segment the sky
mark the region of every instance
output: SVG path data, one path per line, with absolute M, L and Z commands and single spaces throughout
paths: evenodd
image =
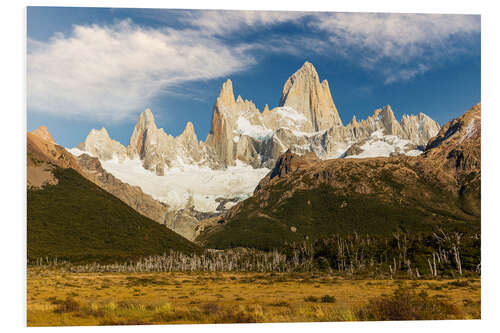
M 83 141 L 92 128 L 106 127 L 111 137 L 127 146 L 139 114 L 147 108 L 152 110 L 158 127 L 175 136 L 182 132 L 187 121 L 191 121 L 200 140 L 204 140 L 209 132 L 213 107 L 223 82 L 231 78 L 236 96 L 253 101 L 261 111 L 266 103 L 272 108 L 278 105 L 284 83 L 307 60 L 314 65 L 321 80 L 328 79 L 334 100 L 344 125 L 355 115 L 358 120 L 371 115 L 374 110 L 390 104 L 398 120 L 405 114 L 417 114 L 423 112 L 442 124 L 460 115 L 481 100 L 481 20 L 479 15 L 405 14 L 266 11 L 233 11 L 60 7 L 27 7 L 27 129 L 31 131 L 42 125 L 47 126 L 58 144 L 71 148 Z

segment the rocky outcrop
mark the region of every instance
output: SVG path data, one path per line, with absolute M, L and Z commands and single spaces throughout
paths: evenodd
M 111 159 L 115 157 L 123 160 L 126 156 L 126 148 L 117 141 L 111 139 L 106 129 L 102 126 L 101 130 L 92 129 L 87 137 L 84 142 L 79 145 L 78 148 L 91 154 L 97 157 L 102 160 L 107 160 Z
M 439 124 L 423 113 L 419 113 L 419 115 L 404 115 L 401 121 L 401 125 L 404 131 L 403 138 L 410 140 L 415 143 L 421 146 L 425 147 L 428 142 L 440 129 Z
M 437 134 L 436 136 L 430 139 L 426 147 L 424 155 L 428 158 L 438 161 L 447 169 L 454 170 L 458 172 L 480 172 L 481 158 L 481 104 L 478 103 L 461 116 L 452 120 L 444 125 Z
M 424 155 L 426 159 L 434 161 L 435 168 L 443 170 L 454 175 L 460 188 L 460 192 L 463 199 L 468 205 L 466 209 L 480 215 L 481 208 L 481 103 L 478 103 L 461 116 L 452 120 L 444 125 L 436 136 L 429 141 L 425 150 Z
M 55 141 L 52 136 L 48 130 L 49 129 L 45 126 L 41 126 L 31 132 L 31 134 L 43 139 L 43 140 L 47 141 L 51 143 L 55 143 Z

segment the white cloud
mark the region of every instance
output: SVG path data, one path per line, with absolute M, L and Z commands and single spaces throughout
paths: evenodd
M 86 26 L 76 25 L 69 36 L 57 33 L 47 42 L 29 40 L 27 62 L 28 110 L 72 117 L 85 117 L 119 121 L 130 117 L 145 108 L 160 93 L 176 94 L 176 88 L 187 82 L 225 77 L 250 68 L 263 56 L 270 53 L 289 54 L 307 59 L 316 54 L 333 57 L 343 56 L 368 71 L 382 76 L 382 81 L 387 84 L 412 79 L 440 65 L 470 52 L 469 45 L 476 45 L 480 24 L 479 16 L 461 15 L 391 14 L 232 11 L 177 11 L 175 21 L 183 27 L 156 29 L 139 26 L 128 20 L 104 26 L 96 25 Z M 296 23 L 305 32 L 288 34 L 266 32 L 259 35 L 262 29 L 286 22 Z M 238 38 L 248 32 L 257 32 L 250 41 L 243 42 Z M 474 43 L 470 43 L 469 36 L 474 36 Z M 173 19 L 166 17 L 165 23 Z
M 56 35 L 47 42 L 29 41 L 27 65 L 28 107 L 29 111 L 112 120 L 122 120 L 144 108 L 152 97 L 170 86 L 192 80 L 212 79 L 228 75 L 245 69 L 255 63 L 254 59 L 245 49 L 245 45 L 230 47 L 216 39 L 205 35 L 201 36 L 196 30 L 153 29 L 140 27 L 129 21 L 124 21 L 108 26 L 75 26 L 71 36 Z
M 366 69 L 381 72 L 387 75 L 385 82 L 390 83 L 403 80 L 408 80 L 428 70 L 433 66 L 458 57 L 472 51 L 466 47 L 457 45 L 456 37 L 462 42 L 470 41 L 470 37 L 475 36 L 480 32 L 480 18 L 476 15 L 413 14 L 379 14 L 357 13 L 327 13 L 319 15 L 309 23 L 312 27 L 328 34 L 328 40 L 335 49 L 337 53 L 349 58 L 356 54 L 356 61 Z
M 226 10 L 222 11 L 214 10 L 208 10 L 206 11 L 187 11 L 184 21 L 200 29 L 200 32 L 210 35 L 218 35 L 222 36 L 248 29 L 256 28 L 260 29 L 269 26 L 291 21 L 297 21 L 311 14 L 307 12 L 266 11 L 236 11 Z

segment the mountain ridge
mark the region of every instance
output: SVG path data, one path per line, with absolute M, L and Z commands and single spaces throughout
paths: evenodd
M 403 115 L 400 122 L 395 117 L 390 105 L 375 110 L 372 116 L 362 120 L 354 119 L 344 126 L 332 97 L 329 83 L 326 79 L 320 82 L 318 73 L 312 64 L 306 61 L 303 66 L 290 76 L 284 84 L 281 98 L 278 106 L 270 110 L 267 104 L 261 112 L 253 102 L 239 96 L 235 98 L 232 81 L 228 79 L 223 83 L 212 111 L 211 129 L 205 141 L 199 141 L 192 123 L 188 122 L 183 133 L 177 137 L 166 134 L 164 130 L 157 128 L 152 111 L 148 109 L 141 113 L 130 139 L 128 147 L 123 146 L 115 141 L 108 138 L 102 131 L 92 130 L 79 148 L 103 160 L 107 160 L 116 156 L 120 159 L 127 158 L 140 158 L 143 162 L 143 167 L 162 176 L 165 169 L 185 164 L 207 166 L 213 169 L 221 169 L 236 165 L 237 160 L 256 168 L 273 167 L 277 157 L 289 149 L 299 154 L 311 151 L 323 159 L 358 155 L 370 147 L 366 145 L 362 147 L 361 143 L 371 139 L 383 146 L 376 154 L 419 154 L 430 138 L 437 134 L 440 127 L 434 120 L 422 113 L 418 115 Z M 376 131 L 381 131 L 377 138 L 371 137 Z M 344 155 L 349 150 L 350 155 Z
M 211 224 L 196 240 L 207 247 L 222 248 L 245 246 L 266 249 L 276 248 L 286 242 L 320 238 L 329 233 L 345 233 L 354 232 L 376 234 L 389 234 L 400 229 L 411 231 L 431 231 L 440 228 L 459 231 L 480 229 L 480 187 L 481 183 L 480 162 L 480 104 L 476 104 L 460 117 L 447 123 L 431 141 L 422 155 L 348 159 L 321 160 L 312 153 L 298 155 L 289 150 L 280 156 L 275 166 L 259 183 L 252 197 L 237 204 Z

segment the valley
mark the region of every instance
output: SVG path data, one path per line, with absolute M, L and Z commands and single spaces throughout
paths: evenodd
M 398 122 L 390 105 L 375 110 L 366 120 L 353 119 L 344 126 L 334 103 L 327 80 L 321 81 L 313 65 L 307 62 L 286 81 L 278 107 L 258 110 L 252 102 L 235 96 L 231 80 L 224 82 L 213 109 L 211 130 L 205 141 L 199 140 L 191 121 L 177 138 L 157 126 L 151 109 L 140 114 L 127 147 L 112 139 L 105 128 L 92 130 L 78 147 L 69 148 L 58 145 L 45 126 L 27 134 L 27 196 L 28 326 L 154 324 L 379 320 L 480 319 L 481 264 L 481 102 L 442 126 L 424 114 L 404 115 Z

